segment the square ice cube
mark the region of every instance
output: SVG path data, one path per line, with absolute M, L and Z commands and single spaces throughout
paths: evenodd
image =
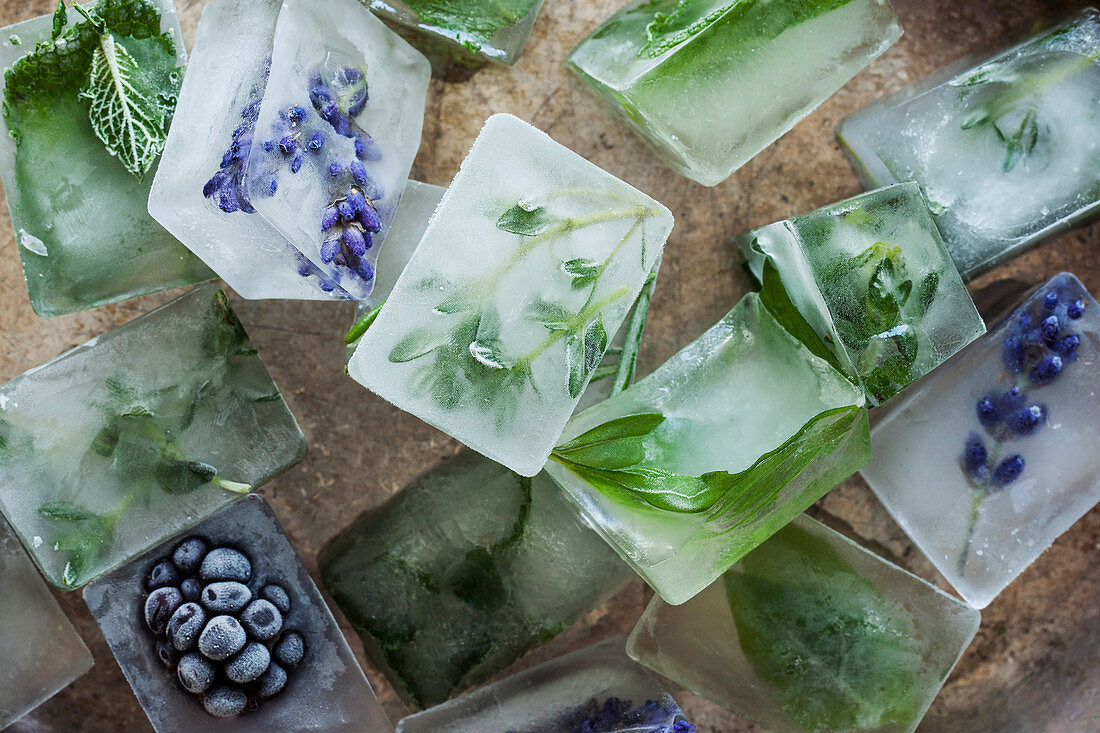
M 1100 400 L 1096 388 L 1100 343 L 1100 308 L 1076 278 L 1063 272 L 1041 286 L 992 331 L 902 396 L 871 432 L 874 456 L 862 474 L 889 512 L 962 597 L 979 609 L 986 606 L 1061 534 L 1100 501 L 1100 466 L 1080 449 L 1100 440 Z
M 632 0 L 569 53 L 567 64 L 640 134 L 672 169 L 706 186 L 717 185 L 800 121 L 895 42 L 903 32 L 887 0 L 845 0 L 809 4 L 800 0 L 774 0 L 770 2 L 730 2 L 726 0 Z
M 619 328 L 661 252 L 673 224 L 671 213 L 662 205 L 550 139 L 547 135 L 510 115 L 491 116 L 439 206 L 421 242 L 378 317 L 360 343 L 348 366 L 352 377 L 381 396 L 522 475 L 538 474 L 613 335 Z
M 512 733 L 574 733 L 578 731 L 629 731 L 633 733 L 672 733 L 674 724 L 685 719 L 680 707 L 657 678 L 627 657 L 622 636 L 616 636 L 549 661 L 429 710 L 403 718 L 397 725 L 397 733 L 484 733 L 488 731 L 508 731 Z
M 93 52 L 102 45 L 82 15 L 70 7 L 64 34 L 53 41 L 53 16 L 41 16 L 0 30 L 0 68 L 7 69 L 0 86 L 5 108 L 0 129 L 0 169 L 32 306 L 37 314 L 47 318 L 211 279 L 214 274 L 147 214 L 147 207 L 152 171 L 139 178 L 109 151 L 93 129 L 89 104 L 80 94 L 89 87 Z M 111 52 L 121 59 L 125 52 L 145 72 L 141 79 L 164 97 L 157 126 L 170 119 L 186 56 L 173 0 L 153 0 L 158 15 L 143 15 L 132 25 L 135 11 L 115 0 L 102 0 L 91 6 L 107 15 Z
M 870 456 L 865 397 L 855 385 L 785 330 L 754 293 L 749 295 L 717 324 L 639 383 L 572 418 L 546 468 L 599 532 L 667 602 L 678 604 L 690 599 L 761 542 L 866 463 Z
M 797 733 L 820 730 L 903 733 L 913 731 L 978 629 L 980 613 L 923 580 L 883 560 L 818 522 L 800 515 L 694 599 L 681 606 L 671 606 L 655 597 L 629 638 L 628 655 L 657 672 L 771 731 Z
M 165 306 L 63 354 L 0 387 L 0 507 L 47 579 L 64 588 L 79 587 L 240 497 L 240 492 L 260 485 L 305 457 L 305 439 L 222 291 L 209 284 L 193 290 Z
M 0 661 L 0 729 L 5 728 L 28 713 L 91 668 L 93 661 L 87 648 L 58 605 L 17 539 L 4 520 L 0 517 Z
M 498 672 L 582 618 L 635 577 L 601 538 L 579 519 L 570 504 L 545 474 L 526 479 L 468 449 L 427 472 L 382 506 L 367 512 L 326 546 L 320 557 L 322 582 L 361 637 L 369 656 L 401 693 L 419 707 L 437 704 Z
M 922 185 L 948 249 L 965 279 L 971 279 L 1096 217 L 1100 210 L 1100 119 L 1088 101 L 1100 95 L 1100 12 L 1090 8 L 1064 23 L 976 65 L 970 58 L 844 119 L 838 133 L 857 173 L 868 188 L 913 179 Z
M 329 609 L 270 508 L 259 496 L 253 494 L 213 515 L 194 528 L 160 545 L 127 565 L 87 586 L 82 595 L 151 723 L 157 732 L 176 731 L 348 731 L 382 733 L 393 730 Z M 251 578 L 246 583 L 250 597 L 270 598 L 263 589 L 271 583 L 283 589 L 289 606 L 277 636 L 260 642 L 251 630 L 248 638 L 271 647 L 269 654 L 286 673 L 285 687 L 275 696 L 262 699 L 248 682 L 240 687 L 249 698 L 249 711 L 233 719 L 215 719 L 204 710 L 204 703 L 183 688 L 174 669 L 181 652 L 160 650 L 143 618 L 147 595 L 146 582 L 157 562 L 170 557 L 185 538 L 202 538 L 207 550 L 228 546 L 245 555 L 251 564 Z M 278 646 L 295 631 L 303 642 L 304 652 L 298 665 L 286 664 Z M 229 664 L 215 685 L 228 683 Z M 159 654 L 165 653 L 173 666 L 167 669 Z M 204 605 L 209 595 L 209 584 L 200 596 Z M 204 647 L 201 635 L 198 642 L 199 655 Z
M 881 404 L 985 332 L 984 325 L 951 260 L 918 187 L 910 182 L 879 189 L 742 235 L 735 240 L 747 259 L 751 271 L 758 280 L 765 280 L 765 262 L 770 260 L 779 281 L 773 287 L 784 287 L 791 301 L 849 375 L 859 380 L 873 405 Z

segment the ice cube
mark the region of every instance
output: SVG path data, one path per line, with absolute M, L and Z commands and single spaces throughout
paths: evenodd
M 122 563 L 240 497 L 240 492 L 262 484 L 305 456 L 305 439 L 221 290 L 209 284 L 193 290 L 165 306 L 66 353 L 0 387 L 0 507 L 49 581 L 73 589 Z
M 978 64 L 970 58 L 843 120 L 839 135 L 859 176 L 869 188 L 912 179 L 922 185 L 948 249 L 965 280 L 973 278 L 1094 218 L 1100 210 L 1100 122 L 1094 106 L 1084 102 L 1100 95 L 1100 12 L 1087 8 L 1071 20 Z
M 637 733 L 693 733 L 694 727 L 684 723 L 674 729 L 676 723 L 685 719 L 680 707 L 658 679 L 626 656 L 623 637 L 616 636 L 549 661 L 451 701 L 401 720 L 396 728 L 399 733 L 483 733 L 487 731 L 508 731 L 512 733 L 573 733 L 577 731 L 627 731 Z
M 88 102 L 80 94 L 87 88 L 93 50 L 100 46 L 98 34 L 88 32 L 88 22 L 72 8 L 62 37 L 52 43 L 53 16 L 41 16 L 0 30 L 0 67 L 8 70 L 0 84 L 4 110 L 0 131 L 0 169 L 32 306 L 40 317 L 56 316 L 210 279 L 214 275 L 151 217 L 146 210 L 152 171 L 139 178 L 108 150 L 92 126 Z M 186 58 L 173 1 L 156 0 L 151 4 L 160 15 L 144 15 L 132 26 L 133 12 L 114 0 L 97 4 L 115 6 L 108 23 L 114 54 L 137 58 L 143 73 L 140 91 L 156 90 L 160 104 L 175 97 Z M 151 126 L 163 125 L 165 115 L 171 116 L 171 104 L 165 105 Z
M 671 606 L 655 597 L 630 636 L 627 649 L 631 657 L 664 676 L 771 731 L 802 733 L 813 730 L 902 732 L 913 731 L 980 625 L 978 612 L 921 579 L 881 559 L 825 526 L 802 515 L 779 531 L 699 595 L 682 606 Z
M 491 676 L 580 619 L 625 585 L 634 576 L 595 532 L 580 521 L 571 506 L 545 474 L 526 479 L 472 451 L 465 451 L 428 471 L 382 506 L 366 513 L 324 548 L 320 561 L 323 583 L 361 637 L 370 656 L 400 692 L 420 706 L 433 705 Z
M 348 365 L 351 376 L 381 396 L 521 474 L 530 476 L 538 473 L 603 354 L 644 284 L 672 227 L 672 215 L 664 206 L 600 169 L 515 117 L 499 114 L 491 117 L 439 206 L 425 236 Z
M 5 521 L 0 517 L 0 661 L 0 729 L 5 728 L 29 712 L 91 668 L 93 661 L 87 648 L 60 608 Z
M 962 597 L 979 609 L 986 606 L 1061 534 L 1100 501 L 1100 466 L 1080 449 L 1100 439 L 1100 399 L 1096 394 L 1097 362 L 1100 358 L 1100 308 L 1076 278 L 1064 272 L 1040 287 L 992 331 L 939 370 L 912 387 L 875 426 L 872 435 L 874 457 L 862 474 L 889 512 Z
M 607 541 L 670 603 L 683 603 L 700 591 L 761 542 L 867 462 L 870 451 L 864 395 L 847 378 L 786 331 L 755 293 L 749 295 L 717 324 L 639 383 L 572 418 L 546 468 Z
M 760 280 L 765 279 L 765 262 L 769 260 L 792 302 L 849 375 L 859 379 L 873 405 L 879 405 L 950 357 L 986 330 L 949 256 L 917 186 L 910 182 L 879 189 L 742 235 L 735 240 L 748 260 L 750 271 Z
M 223 725 L 234 731 L 393 731 L 334 618 L 270 508 L 259 496 L 253 494 L 213 515 L 194 528 L 160 545 L 136 560 L 87 586 L 82 594 L 139 701 L 156 731 L 217 730 Z M 208 715 L 198 697 L 187 692 L 158 656 L 155 639 L 134 610 L 142 608 L 147 592 L 144 582 L 151 568 L 161 559 L 169 557 L 185 537 L 201 537 L 209 549 L 228 545 L 245 554 L 251 563 L 250 591 L 257 597 L 267 584 L 280 585 L 290 600 L 289 612 L 280 614 L 283 622 L 280 635 L 267 641 L 276 664 L 287 657 L 278 651 L 282 641 L 296 631 L 304 643 L 304 652 L 298 665 L 284 664 L 288 682 L 278 695 L 260 701 L 257 709 L 223 724 Z M 254 699 L 257 691 L 245 683 L 243 690 Z
M 670 167 L 704 185 L 717 185 L 801 120 L 895 42 L 903 32 L 887 0 L 848 0 L 810 4 L 796 0 L 746 3 L 723 0 L 633 0 L 571 51 L 566 61 L 572 70 L 610 104 L 656 151 Z

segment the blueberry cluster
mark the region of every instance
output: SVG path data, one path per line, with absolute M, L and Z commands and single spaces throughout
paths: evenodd
M 661 702 L 649 700 L 635 709 L 631 701 L 609 696 L 602 704 L 595 697 L 585 706 L 578 709 L 564 717 L 559 730 L 563 733 L 601 733 L 608 731 L 628 730 L 649 733 L 695 733 L 697 726 L 684 720 L 678 720 L 670 725 L 666 721 L 680 711 Z
M 284 629 L 284 619 L 291 609 L 290 597 L 282 585 L 253 583 L 252 563 L 244 553 L 229 547 L 210 548 L 202 538 L 190 537 L 178 545 L 170 557 L 156 561 L 145 580 L 144 619 L 156 639 L 156 654 L 169 670 L 174 672 L 183 688 L 199 697 L 207 713 L 218 718 L 232 718 L 257 708 L 262 701 L 278 695 L 288 682 L 288 671 L 300 663 L 305 655 L 304 639 L 298 632 Z

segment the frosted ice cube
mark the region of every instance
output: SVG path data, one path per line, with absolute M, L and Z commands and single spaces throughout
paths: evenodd
M 0 83 L 5 109 L 0 129 L 0 169 L 32 306 L 40 317 L 56 316 L 210 279 L 214 274 L 147 214 L 146 206 L 152 173 L 140 180 L 104 147 L 90 123 L 88 102 L 78 96 L 88 77 L 95 34 L 64 41 L 66 52 L 44 51 L 37 44 L 51 42 L 53 15 L 23 21 L 0 31 L 0 68 L 9 69 Z M 160 18 L 143 17 L 135 28 L 121 28 L 132 13 L 124 8 L 111 13 L 113 43 L 138 59 L 141 67 L 168 100 L 175 96 L 186 57 L 173 1 L 154 0 Z M 66 32 L 73 34 L 84 17 L 70 8 Z M 43 72 L 28 58 L 60 57 L 48 64 L 50 72 Z
M 0 730 L 29 712 L 91 668 L 93 661 L 87 648 L 60 608 L 5 521 L 0 517 L 0 661 Z
M 434 705 L 502 670 L 525 653 L 548 640 L 609 598 L 634 576 L 599 536 L 578 519 L 573 509 L 545 474 L 526 479 L 472 451 L 465 451 L 425 473 L 381 507 L 367 512 L 324 548 L 320 561 L 323 584 L 362 638 L 369 655 L 400 692 L 419 706 Z
M 672 215 L 664 206 L 600 169 L 515 117 L 499 114 L 491 117 L 442 201 L 424 237 L 378 317 L 348 364 L 351 376 L 381 396 L 523 475 L 535 475 L 540 469 L 606 349 L 608 338 L 617 331 L 661 252 L 672 226 Z
M 82 594 L 139 701 L 156 731 L 366 731 L 382 733 L 393 730 L 329 609 L 270 508 L 258 495 L 251 495 L 205 520 L 202 524 L 166 542 L 123 567 L 87 586 Z M 276 696 L 262 701 L 257 709 L 230 720 L 217 720 L 208 715 L 197 697 L 188 693 L 158 657 L 153 638 L 139 614 L 147 594 L 143 582 L 156 561 L 168 557 L 183 538 L 194 536 L 204 539 L 209 547 L 229 545 L 244 553 L 252 563 L 252 578 L 248 585 L 255 596 L 266 583 L 281 584 L 290 599 L 290 611 L 284 617 L 284 631 L 296 631 L 303 637 L 305 653 L 300 664 L 288 670 L 287 686 Z
M 717 0 L 632 0 L 568 54 L 567 64 L 640 134 L 672 168 L 704 185 L 717 185 L 791 128 L 895 42 L 903 32 L 887 0 L 843 0 L 827 3 L 807 3 L 796 0 L 746 3 Z
M 602 536 L 670 603 L 682 603 L 698 593 L 753 548 L 867 462 L 870 451 L 864 394 L 827 362 L 812 353 L 779 324 L 755 293 L 749 295 L 717 324 L 639 383 L 572 418 L 546 468 Z
M 866 193 L 821 209 L 748 232 L 736 240 L 757 279 L 764 280 L 765 261 L 769 258 L 791 300 L 849 375 L 859 379 L 873 405 L 881 404 L 916 379 L 933 369 L 984 332 L 984 325 L 949 256 L 916 184 L 903 183 Z
M 862 474 L 890 513 L 964 599 L 976 607 L 985 607 L 1062 533 L 1100 501 L 1100 467 L 1080 448 L 1100 439 L 1100 399 L 1096 392 L 1097 364 L 1100 359 L 1100 308 L 1075 277 L 1061 273 L 1039 288 L 991 332 L 902 396 L 873 429 L 874 458 Z
M 671 606 L 655 597 L 630 636 L 627 647 L 630 656 L 664 676 L 770 730 L 797 733 L 813 730 L 903 732 L 913 731 L 978 628 L 978 612 L 921 579 L 881 559 L 825 526 L 802 515 L 778 532 L 698 596 L 682 606 Z
M 483 733 L 487 731 L 508 731 L 512 733 L 573 733 L 577 731 L 629 731 L 633 733 L 692 733 L 695 727 L 682 723 L 674 732 L 673 725 L 685 719 L 677 703 L 657 678 L 625 656 L 623 637 L 616 636 L 549 661 L 451 701 L 401 720 L 396 728 L 399 733 Z
M 165 306 L 66 353 L 0 387 L 0 507 L 49 581 L 72 589 L 113 568 L 240 497 L 240 491 L 260 485 L 305 457 L 305 439 L 221 290 L 209 284 L 193 290 Z
M 1100 208 L 1100 115 L 1092 101 L 1100 92 L 1100 12 L 1087 8 L 1072 20 L 978 64 L 969 59 L 844 119 L 839 134 L 858 175 L 869 188 L 910 179 L 922 184 L 947 246 L 965 280 L 973 278 L 1096 217 Z

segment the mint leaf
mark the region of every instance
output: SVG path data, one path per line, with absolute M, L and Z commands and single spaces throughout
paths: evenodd
M 938 273 L 934 272 L 929 272 L 921 282 L 917 290 L 918 315 L 922 316 L 927 313 L 938 291 L 940 279 Z
M 523 202 L 519 202 L 503 213 L 498 220 L 497 227 L 503 231 L 522 236 L 529 237 L 537 236 L 546 232 L 563 221 L 560 217 L 550 214 L 543 206 L 536 206 Z

